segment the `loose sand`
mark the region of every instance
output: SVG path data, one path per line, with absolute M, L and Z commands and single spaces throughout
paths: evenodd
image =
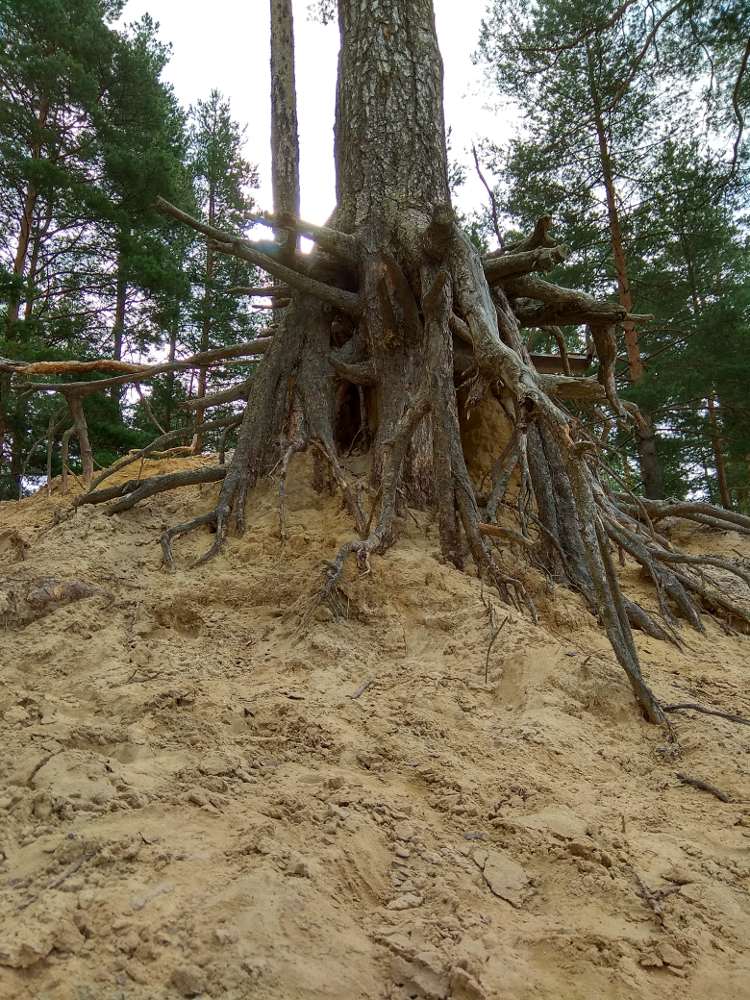
M 641 719 L 622 670 L 582 599 L 524 570 L 521 553 L 505 555 L 507 569 L 525 573 L 543 622 L 540 627 L 437 557 L 437 528 L 424 513 L 408 518 L 401 541 L 363 577 L 348 569 L 349 620 L 335 621 L 323 606 L 305 620 L 321 584 L 321 565 L 353 531 L 339 497 L 314 492 L 307 458 L 294 462 L 287 485 L 288 542 L 280 544 L 276 487 L 270 482 L 252 495 L 246 537 L 230 540 L 223 555 L 196 570 L 187 567 L 212 538 L 206 529 L 175 542 L 176 571 L 162 567 L 159 533 L 213 506 L 219 486 L 188 488 L 112 518 L 55 493 L 0 505 L 0 913 L 0 996 L 5 1000 L 156 1000 L 194 996 L 240 1000 L 448 1000 L 626 1000 L 743 1000 L 750 997 L 750 727 L 695 713 L 674 714 L 677 743 Z M 648 682 L 664 702 L 697 702 L 750 717 L 750 640 L 704 615 L 705 636 L 682 629 L 683 649 L 637 635 Z M 750 555 L 750 545 L 741 538 L 675 522 L 670 529 L 691 550 Z M 655 608 L 657 597 L 634 565 L 623 573 L 627 592 Z M 729 804 L 678 779 L 678 771 L 718 786 L 731 798 Z M 145 463 L 144 476 L 202 462 L 190 459 Z M 491 602 L 502 629 L 488 659 Z

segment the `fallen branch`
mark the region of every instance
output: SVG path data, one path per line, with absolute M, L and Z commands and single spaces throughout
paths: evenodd
M 151 366 L 107 359 L 101 359 L 93 361 L 60 361 L 16 362 L 5 359 L 0 359 L 0 371 L 16 374 L 27 375 L 50 375 L 67 373 L 74 374 L 79 374 L 97 371 L 109 371 L 125 373 L 137 373 L 148 370 Z
M 492 631 L 486 657 L 485 672 L 485 684 L 488 684 L 489 666 L 489 661 L 491 652 L 497 638 L 502 630 L 511 617 L 508 615 L 499 626 L 496 625 L 495 608 L 490 606 L 490 614 Z
M 93 494 L 94 490 L 103 482 L 112 475 L 131 464 L 144 459 L 151 454 L 167 454 L 158 451 L 163 445 L 175 440 L 194 435 L 200 426 L 201 432 L 224 428 L 236 423 L 237 415 L 198 425 L 192 425 L 171 431 L 154 440 L 144 448 L 126 456 L 104 471 L 89 487 L 89 491 L 76 499 L 76 506 L 89 502 L 98 502 L 85 499 Z
M 352 700 L 357 700 L 373 683 L 372 679 L 368 679 L 360 686 L 354 694 L 347 696 Z
M 58 383 L 30 383 L 24 387 L 24 395 L 40 391 L 72 392 L 83 396 L 129 382 L 137 383 L 161 374 L 210 366 L 230 359 L 247 357 L 263 354 L 272 342 L 272 337 L 265 337 L 249 342 L 199 353 L 179 361 L 150 366 L 142 366 L 138 372 L 107 379 L 90 382 Z
M 708 792 L 712 794 L 722 802 L 729 803 L 732 801 L 730 796 L 714 785 L 701 779 L 693 778 L 681 772 L 677 772 L 676 777 L 684 784 L 689 785 Z
M 479 523 L 477 526 L 480 535 L 486 536 L 503 537 L 508 538 L 528 549 L 534 548 L 536 544 L 534 540 L 521 534 L 513 529 L 508 528 L 495 524 Z
M 20 912 L 26 909 L 39 899 L 45 892 L 54 890 L 58 888 L 69 878 L 81 869 L 80 868 L 94 857 L 96 852 L 93 852 L 86 855 L 70 868 L 61 876 L 49 885 L 42 889 L 24 903 L 18 907 L 18 911 Z
M 750 719 L 737 715 L 706 707 L 696 703 L 679 703 L 681 704 L 666 705 L 662 706 L 665 711 L 693 710 L 705 714 L 720 717 L 729 721 L 750 726 Z

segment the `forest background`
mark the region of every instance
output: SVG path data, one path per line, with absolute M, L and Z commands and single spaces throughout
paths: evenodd
M 484 253 L 510 243 L 549 213 L 556 241 L 570 245 L 573 253 L 555 272 L 556 283 L 620 301 L 630 313 L 654 315 L 649 325 L 621 330 L 617 366 L 620 394 L 638 404 L 647 420 L 641 430 L 612 430 L 612 460 L 630 486 L 652 496 L 695 497 L 744 511 L 750 506 L 750 427 L 747 420 L 750 317 L 750 256 L 745 118 L 750 97 L 750 6 L 741 2 L 612 3 L 607 0 L 499 0 L 488 6 L 476 50 L 487 88 L 475 101 L 503 108 L 498 121 L 516 123 L 512 136 L 485 134 L 475 152 L 453 148 L 453 190 L 480 171 L 493 195 L 490 207 L 464 208 L 463 224 Z M 163 78 L 171 50 L 148 15 L 126 28 L 127 6 L 119 0 L 5 0 L 0 11 L 0 354 L 11 363 L 54 360 L 175 361 L 208 349 L 253 341 L 273 324 L 273 300 L 231 292 L 264 285 L 260 273 L 239 258 L 213 253 L 205 240 L 154 211 L 157 194 L 219 229 L 256 233 L 258 172 L 252 164 L 269 143 L 266 132 L 234 120 L 229 100 L 215 89 L 186 110 Z M 122 453 L 202 417 L 199 400 L 251 375 L 252 358 L 223 366 L 171 371 L 129 391 L 114 387 L 83 400 L 95 463 L 103 467 Z M 74 416 L 48 376 L 49 390 L 29 393 L 27 381 L 7 364 L 0 374 L 0 499 L 14 498 L 60 472 L 66 450 L 73 473 L 81 469 L 80 443 L 70 435 Z M 584 327 L 531 329 L 529 343 L 535 352 L 593 355 Z M 175 441 L 186 450 L 217 447 L 218 430 Z M 212 408 L 212 422 L 232 417 L 237 401 Z M 326 18 L 325 3 L 310 14 Z

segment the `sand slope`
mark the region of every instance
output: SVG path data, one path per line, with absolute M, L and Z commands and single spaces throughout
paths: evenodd
M 0 901 L 0 995 L 6 1000 L 159 1000 L 191 996 L 245 1000 L 376 1000 L 645 998 L 750 999 L 750 728 L 713 717 L 675 714 L 678 743 L 644 722 L 602 633 L 578 597 L 527 576 L 544 624 L 540 628 L 437 558 L 437 530 L 422 513 L 408 519 L 401 542 L 364 577 L 348 572 L 349 621 L 334 621 L 324 607 L 304 621 L 321 583 L 321 565 L 352 532 L 339 498 L 313 491 L 306 458 L 292 468 L 287 487 L 289 541 L 280 548 L 276 489 L 270 482 L 250 499 L 248 534 L 206 567 L 186 568 L 211 538 L 206 530 L 175 543 L 176 571 L 162 568 L 158 534 L 212 506 L 218 487 L 189 488 L 113 518 L 54 494 L 0 505 Z M 697 702 L 750 717 L 750 636 L 728 634 L 706 614 L 706 636 L 684 631 L 684 651 L 639 636 L 644 672 L 662 700 Z M 750 553 L 740 537 L 673 525 L 672 531 L 696 550 Z M 733 799 L 728 804 L 677 779 L 677 771 L 715 784 Z M 628 591 L 654 606 L 655 597 L 634 567 L 626 572 Z M 503 628 L 488 659 L 491 601 Z M 145 476 L 202 461 L 147 462 Z M 508 569 L 524 567 L 508 553 Z

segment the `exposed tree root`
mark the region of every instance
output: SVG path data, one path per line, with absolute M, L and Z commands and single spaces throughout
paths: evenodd
M 633 419 L 617 397 L 614 382 L 613 325 L 623 320 L 620 308 L 527 276 L 533 268 L 546 269 L 560 254 L 542 242 L 525 241 L 496 260 L 483 263 L 444 205 L 429 215 L 415 212 L 374 246 L 370 234 L 307 226 L 298 220 L 279 220 L 319 242 L 311 258 L 288 258 L 284 264 L 258 252 L 243 238 L 216 232 L 162 203 L 161 208 L 222 244 L 220 249 L 258 263 L 292 289 L 290 302 L 253 378 L 242 387 L 248 399 L 231 465 L 189 473 L 223 480 L 215 509 L 163 533 L 164 562 L 173 565 L 171 540 L 209 523 L 216 527 L 215 540 L 198 564 L 220 551 L 235 513 L 237 534 L 244 532 L 246 496 L 262 476 L 278 473 L 280 534 L 285 540 L 285 485 L 292 457 L 312 446 L 323 459 L 343 497 L 359 536 L 346 542 L 326 565 L 326 580 L 311 611 L 324 602 L 336 618 L 349 613 L 343 575 L 350 556 L 361 573 L 371 573 L 371 556 L 384 553 L 398 539 L 406 505 L 434 511 L 443 557 L 461 570 L 470 558 L 479 576 L 493 584 L 505 601 L 538 619 L 533 602 L 522 580 L 505 572 L 497 558 L 499 539 L 519 546 L 553 585 L 556 579 L 579 590 L 599 617 L 647 718 L 665 725 L 666 715 L 642 676 L 630 626 L 676 643 L 680 616 L 698 630 L 704 629 L 694 598 L 735 617 L 747 614 L 696 576 L 695 568 L 714 565 L 750 583 L 750 573 L 728 561 L 680 554 L 653 529 L 654 522 L 671 515 L 750 532 L 750 519 L 720 509 L 611 496 L 601 480 L 601 453 L 611 421 L 600 407 L 609 403 L 619 421 Z M 590 323 L 600 362 L 599 380 L 537 373 L 519 329 L 523 323 L 552 326 L 573 321 Z M 499 442 L 490 495 L 475 492 L 463 453 L 458 408 L 459 393 L 471 410 L 490 392 L 500 400 L 513 429 L 510 441 Z M 644 566 L 654 583 L 664 625 L 622 595 L 612 554 L 612 544 Z M 369 513 L 344 474 L 339 456 L 356 445 L 372 451 Z M 163 487 L 167 477 L 88 495 L 80 503 L 122 497 L 118 510 Z M 500 523 L 498 515 L 514 476 L 517 529 Z M 574 405 L 584 406 L 594 424 L 590 430 L 575 417 Z M 223 401 L 219 396 L 201 401 L 205 408 Z
M 88 491 L 77 498 L 75 502 L 76 506 L 86 503 L 94 503 L 105 502 L 106 498 L 94 499 L 97 495 L 97 487 L 108 478 L 129 465 L 139 461 L 143 462 L 148 455 L 158 452 L 164 445 L 194 434 L 197 429 L 197 425 L 187 426 L 164 434 L 139 451 L 132 452 L 105 470 L 91 483 Z M 237 426 L 242 418 L 234 416 L 202 424 L 202 428 L 204 432 L 217 429 L 230 429 Z
M 130 509 L 143 500 L 158 493 L 190 485 L 202 484 L 219 481 L 227 475 L 227 466 L 205 466 L 201 468 L 155 476 L 140 480 L 131 480 L 117 486 L 91 493 L 82 494 L 78 499 L 78 505 L 103 503 L 118 498 L 122 498 L 116 503 L 111 504 L 103 512 L 109 516 L 121 513 Z
M 703 714 L 719 717 L 735 723 L 750 726 L 750 719 L 735 714 L 724 712 L 720 710 L 708 708 L 697 703 L 678 703 L 680 704 L 664 705 L 663 708 L 665 712 L 673 712 L 687 710 L 696 711 Z

